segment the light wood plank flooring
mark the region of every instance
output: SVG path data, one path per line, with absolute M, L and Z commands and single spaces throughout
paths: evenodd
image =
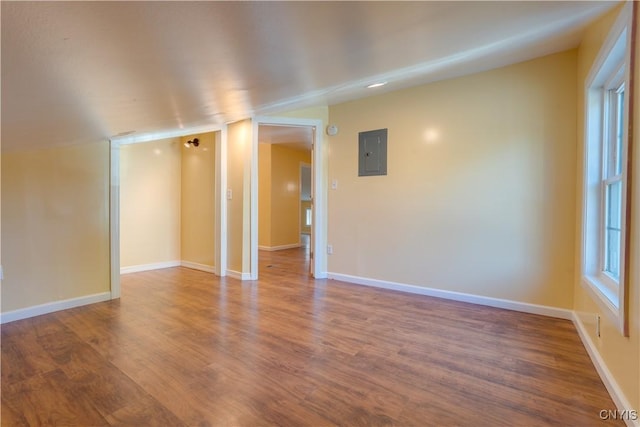
M 1 421 L 3 426 L 63 425 L 68 426 L 328 426 L 565 426 L 622 425 L 598 420 L 599 410 L 615 407 L 594 369 L 571 322 L 555 319 L 324 280 L 308 278 L 305 249 L 261 253 L 259 282 L 243 282 L 184 268 L 173 268 L 122 276 L 122 299 L 2 325 Z

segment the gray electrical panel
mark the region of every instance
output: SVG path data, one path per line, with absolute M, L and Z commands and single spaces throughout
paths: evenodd
M 361 176 L 387 175 L 387 129 L 380 129 L 378 130 L 368 131 L 359 133 L 359 162 L 358 160 L 359 170 L 358 175 Z

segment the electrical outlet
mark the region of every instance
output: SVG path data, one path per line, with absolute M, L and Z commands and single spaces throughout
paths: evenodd
M 332 253 L 333 255 L 333 246 L 329 244 L 328 246 L 327 244 L 327 254 L 331 255 Z
M 599 339 L 601 335 L 600 319 L 600 315 L 596 314 L 596 324 L 595 322 L 596 330 L 596 335 Z
M 227 189 L 227 198 L 228 200 L 232 200 L 233 195 L 232 193 L 232 189 Z

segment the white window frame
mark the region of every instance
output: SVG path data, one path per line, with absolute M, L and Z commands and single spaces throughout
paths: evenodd
M 583 212 L 581 257 L 581 283 L 590 291 L 605 313 L 609 315 L 624 336 L 628 336 L 628 308 L 626 302 L 628 291 L 625 260 L 626 255 L 627 191 L 628 176 L 627 165 L 629 134 L 629 80 L 631 17 L 631 4 L 627 2 L 621 11 L 598 55 L 585 82 L 585 118 Z M 606 232 L 607 205 L 606 194 L 607 185 L 617 181 L 621 182 L 621 218 L 620 223 L 619 274 L 617 278 L 605 270 Z M 621 172 L 611 175 L 607 169 L 606 143 L 613 135 L 613 130 L 608 125 L 611 118 L 610 91 L 621 87 L 625 88 L 623 115 L 623 122 Z
M 625 106 L 622 107 L 623 120 L 621 151 L 621 158 L 620 173 L 616 170 L 613 172 L 609 170 L 611 166 L 611 151 L 609 145 L 617 139 L 619 130 L 617 121 L 619 117 L 618 99 L 615 94 L 625 91 L 626 87 L 624 72 L 625 66 L 624 62 L 619 64 L 618 70 L 605 84 L 602 91 L 603 97 L 603 130 L 602 147 L 601 200 L 602 216 L 601 226 L 602 240 L 600 254 L 600 270 L 602 275 L 601 279 L 611 292 L 616 293 L 620 285 L 623 263 L 622 255 L 624 248 L 623 238 L 624 234 L 624 214 L 625 198 L 623 192 L 621 196 L 622 205 L 620 209 L 620 232 L 618 270 L 618 276 L 613 275 L 607 262 L 608 244 L 606 236 L 609 221 L 608 214 L 608 189 L 612 184 L 620 183 L 622 193 L 625 189 L 626 171 L 624 165 L 626 158 L 625 154 L 628 150 L 628 144 L 625 144 L 625 127 L 626 121 L 624 120 Z M 615 168 L 617 162 L 613 159 Z M 615 157 L 619 154 L 616 150 Z M 625 96 L 623 100 L 627 101 Z

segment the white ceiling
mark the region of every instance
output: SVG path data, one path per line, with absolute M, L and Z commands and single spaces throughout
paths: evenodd
M 616 4 L 607 2 L 260 2 L 1 2 L 2 149 L 91 142 L 134 131 L 136 135 L 150 135 L 227 122 L 258 114 L 270 114 L 302 107 L 332 104 L 423 83 L 489 69 L 578 46 L 583 26 Z M 379 80 L 389 81 L 386 86 L 371 91 L 363 87 Z

